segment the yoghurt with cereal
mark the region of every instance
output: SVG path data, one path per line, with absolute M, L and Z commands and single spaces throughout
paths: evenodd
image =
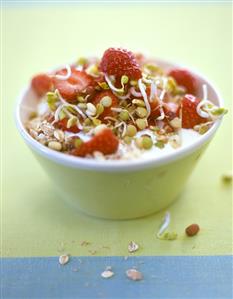
M 201 98 L 197 96 L 197 81 L 194 75 L 185 69 L 176 68 L 167 71 L 157 65 L 155 60 L 148 58 L 141 54 L 134 54 L 127 50 L 119 48 L 110 48 L 105 51 L 101 60 L 94 58 L 80 58 L 77 62 L 54 71 L 37 75 L 31 80 L 31 86 L 38 98 L 38 103 L 35 111 L 25 125 L 30 135 L 39 142 L 51 149 L 62 152 L 66 154 L 84 158 L 99 159 L 134 159 L 161 155 L 166 152 L 172 152 L 192 142 L 208 131 L 215 121 L 226 113 L 226 109 L 214 105 L 208 97 L 208 91 L 206 85 L 202 85 L 203 93 Z

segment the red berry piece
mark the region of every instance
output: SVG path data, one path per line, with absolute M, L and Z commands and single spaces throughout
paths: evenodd
M 108 75 L 122 76 L 125 75 L 132 79 L 137 79 L 141 78 L 142 74 L 141 73 L 140 67 L 133 53 L 127 50 L 120 48 L 110 48 L 105 51 L 101 61 L 100 64 L 100 70 Z
M 119 142 L 118 138 L 114 135 L 111 129 L 107 128 L 106 128 L 102 130 L 88 141 L 81 144 L 78 148 L 74 150 L 70 153 L 76 156 L 84 157 L 89 154 L 93 154 L 96 151 L 100 152 L 105 155 L 112 154 L 116 152 L 118 148 Z
M 188 95 L 185 95 L 181 102 L 182 108 L 182 128 L 188 128 L 186 129 L 192 128 L 196 125 L 207 122 L 208 119 L 201 117 L 197 112 L 197 106 L 201 100 L 190 94 L 186 94 Z
M 112 112 L 111 108 L 119 106 L 118 105 L 118 98 L 109 90 L 105 90 L 107 91 L 103 91 L 96 94 L 92 101 L 92 103 L 96 106 L 99 102 L 100 104 L 102 99 L 103 101 L 105 97 L 109 97 L 111 99 L 110 102 L 111 102 L 109 106 L 108 105 L 104 107 L 104 111 L 100 115 L 98 118 L 102 121 L 104 122 L 105 121 L 105 117 L 109 116 L 112 117 L 117 113 L 113 111 Z
M 39 74 L 32 78 L 31 85 L 34 90 L 37 94 L 38 96 L 42 96 L 46 94 L 47 92 L 51 90 L 53 84 L 52 83 L 52 79 L 47 74 L 43 73 L 41 74 Z
M 79 71 L 75 69 L 72 69 L 72 72 L 70 77 L 66 80 L 62 80 L 58 78 L 55 77 L 53 80 L 54 84 L 54 88 L 58 90 L 63 98 L 70 102 L 74 102 L 77 100 L 77 96 L 81 93 L 85 91 L 87 88 L 93 84 L 93 80 L 91 76 L 89 75 L 84 71 Z M 63 69 L 56 73 L 62 75 L 66 75 L 67 71 L 66 69 Z
M 174 69 L 170 71 L 168 75 L 174 78 L 178 85 L 179 85 L 185 88 L 187 93 L 195 95 L 197 91 L 197 83 L 195 77 L 188 71 L 184 69 Z
M 64 131 L 68 131 L 73 133 L 77 133 L 81 130 L 75 125 L 74 125 L 69 128 L 67 128 L 67 125 L 68 119 L 66 118 L 63 119 L 58 121 L 58 122 L 54 125 L 58 128 Z

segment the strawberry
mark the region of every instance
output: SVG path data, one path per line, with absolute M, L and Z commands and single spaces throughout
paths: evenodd
M 84 157 L 89 154 L 93 154 L 96 151 L 103 153 L 105 155 L 111 154 L 115 153 L 118 148 L 119 142 L 118 138 L 114 135 L 111 129 L 107 128 L 106 128 L 102 130 L 88 141 L 81 144 L 78 148 L 75 149 L 70 153 L 76 156 Z
M 62 80 L 55 77 L 53 80 L 54 84 L 54 88 L 59 90 L 60 93 L 63 98 L 70 102 L 75 102 L 77 99 L 78 94 L 82 93 L 83 92 L 89 87 L 93 84 L 93 78 L 84 71 L 79 71 L 73 68 L 72 71 L 71 76 L 66 80 Z M 65 75 L 67 71 L 64 69 L 61 70 L 56 73 L 60 75 Z
M 109 90 L 105 90 L 107 91 L 102 91 L 96 94 L 93 99 L 92 102 L 95 106 L 100 102 L 103 97 L 107 96 L 111 98 L 112 99 L 112 103 L 110 107 L 104 107 L 104 110 L 102 114 L 100 114 L 99 119 L 104 122 L 105 120 L 104 118 L 107 116 L 114 116 L 116 113 L 110 109 L 113 107 L 117 107 L 119 102 L 117 97 Z
M 196 125 L 206 122 L 207 120 L 206 118 L 202 118 L 197 112 L 197 106 L 201 100 L 190 94 L 186 94 L 188 95 L 185 95 L 181 102 L 182 108 L 182 128 L 192 128 Z
M 138 79 L 142 76 L 140 68 L 133 53 L 127 50 L 120 48 L 108 48 L 104 53 L 102 59 L 100 63 L 100 70 L 108 75 L 113 75 L 121 77 L 121 76 L 126 75 L 130 78 L 133 79 Z
M 185 88 L 187 93 L 195 95 L 197 91 L 197 83 L 195 77 L 188 71 L 184 69 L 174 69 L 170 71 L 168 75 L 174 78 L 178 85 L 180 85 Z
M 76 133 L 80 131 L 80 129 L 75 125 L 74 125 L 69 128 L 67 128 L 67 125 L 68 119 L 66 118 L 63 119 L 58 121 L 55 126 L 60 129 L 64 131 L 68 131 L 74 133 Z
M 37 75 L 32 78 L 31 85 L 34 90 L 37 94 L 38 96 L 42 96 L 46 94 L 47 92 L 51 90 L 52 86 L 52 81 L 51 77 L 44 73 L 42 73 Z

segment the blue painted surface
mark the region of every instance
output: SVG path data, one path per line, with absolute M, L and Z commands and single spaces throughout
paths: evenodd
M 184 299 L 192 298 L 201 299 L 214 298 L 228 299 L 232 298 L 232 256 L 192 256 L 148 257 L 140 256 L 138 257 L 130 257 L 126 260 L 122 257 L 71 257 L 70 262 L 62 267 L 58 262 L 58 257 L 28 258 L 4 258 L 1 260 L 2 264 L 2 272 L 1 276 L 2 290 L 2 299 L 11 298 L 21 298 L 25 299 L 42 298 L 86 298 L 90 299 L 94 298 L 125 299 L 131 298 L 138 299 L 175 298 Z M 131 267 L 135 267 L 143 273 L 144 277 L 143 281 L 131 281 L 126 277 L 125 271 Z M 112 266 L 115 276 L 109 279 L 103 279 L 100 275 L 106 266 Z

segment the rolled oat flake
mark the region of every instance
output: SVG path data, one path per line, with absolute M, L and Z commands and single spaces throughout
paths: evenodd
M 59 261 L 60 265 L 64 265 L 68 263 L 69 261 L 69 255 L 62 255 L 59 257 Z
M 128 252 L 132 253 L 138 250 L 139 249 L 139 245 L 133 241 L 131 241 L 128 246 Z
M 143 276 L 141 272 L 135 269 L 128 269 L 126 272 L 126 276 L 130 279 L 134 281 L 142 280 L 143 278 Z
M 114 271 L 113 273 L 109 268 L 105 268 L 107 269 L 101 273 L 101 276 L 106 279 L 110 278 L 114 275 Z

